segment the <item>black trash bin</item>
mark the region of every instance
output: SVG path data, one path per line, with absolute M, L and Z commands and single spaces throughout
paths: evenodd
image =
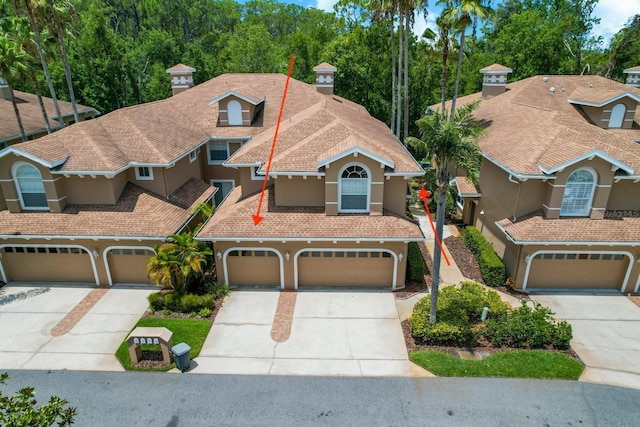
M 190 366 L 190 348 L 185 342 L 174 345 L 171 349 L 171 352 L 174 357 L 174 361 L 177 369 L 179 369 L 182 373 L 188 370 Z

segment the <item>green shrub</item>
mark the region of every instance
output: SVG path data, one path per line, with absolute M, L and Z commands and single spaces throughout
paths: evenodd
M 462 346 L 472 344 L 477 340 L 478 336 L 474 329 L 467 327 L 463 327 L 443 322 L 433 323 L 429 323 L 427 322 L 419 339 L 426 344 L 433 345 Z
M 205 284 L 206 290 L 208 294 L 212 295 L 214 299 L 218 299 L 223 297 L 229 294 L 230 290 L 227 285 L 223 283 L 219 283 L 211 281 L 206 281 Z
M 180 310 L 184 313 L 195 313 L 204 308 L 209 308 L 213 307 L 213 303 L 214 299 L 212 295 L 208 294 L 205 295 L 187 294 L 182 296 L 181 303 L 181 308 Z
M 164 295 L 164 308 L 174 312 L 181 312 L 181 304 L 182 294 L 175 292 L 171 292 Z
M 156 311 L 158 310 L 162 310 L 165 306 L 164 296 L 165 295 L 160 292 L 156 292 L 149 295 L 148 298 L 149 303 L 152 310 Z
M 491 319 L 486 323 L 487 329 L 485 335 L 489 341 L 498 346 L 508 346 L 520 348 L 542 348 L 550 346 L 560 349 L 567 349 L 572 336 L 571 326 L 565 321 L 556 321 L 551 310 L 536 303 L 532 309 L 524 300 L 521 306 L 506 315 Z
M 202 308 L 197 314 L 203 318 L 206 318 L 210 316 L 212 314 L 213 310 L 209 308 Z
M 463 238 L 466 246 L 474 255 L 478 263 L 482 277 L 485 283 L 490 286 L 502 286 L 505 282 L 506 274 L 506 270 L 503 262 L 493 249 L 491 245 L 477 229 L 472 226 L 467 226 L 463 232 Z
M 425 265 L 424 260 L 421 253 L 419 248 L 416 242 L 409 242 L 408 247 L 408 254 L 407 261 L 408 275 L 410 280 L 420 282 L 424 281 Z

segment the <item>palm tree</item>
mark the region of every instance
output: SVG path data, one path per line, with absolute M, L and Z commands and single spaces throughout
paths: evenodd
M 50 75 L 40 35 L 40 31 L 36 23 L 34 9 L 40 0 L 13 0 L 15 10 L 18 15 L 23 9 L 27 14 L 28 19 L 33 31 L 35 41 L 38 48 L 39 57 L 51 96 L 60 126 L 64 127 L 65 125 L 64 121 L 62 117 L 57 98 Z
M 462 61 L 464 53 L 465 33 L 468 25 L 475 19 L 486 19 L 492 12 L 488 6 L 485 6 L 483 0 L 452 0 L 454 1 L 441 0 L 441 3 L 445 3 L 450 5 L 447 9 L 446 18 L 452 22 L 458 22 L 460 34 L 459 48 L 453 95 L 450 116 L 454 115 L 458 93 Z
M 76 19 L 74 6 L 68 0 L 56 0 L 39 4 L 39 16 L 43 23 L 58 45 L 60 57 L 62 62 L 75 122 L 79 122 L 80 118 L 77 109 L 70 67 L 65 40 L 65 36 L 69 30 L 68 25 L 72 20 Z
M 26 63 L 26 55 L 15 42 L 10 39 L 6 34 L 0 35 L 0 75 L 6 82 L 8 86 L 11 100 L 22 140 L 23 141 L 27 140 L 22 121 L 11 84 L 11 80 L 18 79 L 27 68 Z
M 6 34 L 9 34 L 11 39 L 17 43 L 26 54 L 27 70 L 31 79 L 36 94 L 47 132 L 51 134 L 51 129 L 47 112 L 45 108 L 39 83 L 36 76 L 35 67 L 37 52 L 38 49 L 33 37 L 33 33 L 26 17 L 14 17 L 2 21 L 2 27 Z
M 464 169 L 470 179 L 476 181 L 480 160 L 480 152 L 477 141 L 483 131 L 482 127 L 472 117 L 472 112 L 478 107 L 478 102 L 463 105 L 451 115 L 447 114 L 446 110 L 439 109 L 419 119 L 417 123 L 421 139 L 411 137 L 407 138 L 407 143 L 411 146 L 422 150 L 426 153 L 425 160 L 430 160 L 432 165 L 436 170 L 436 184 L 438 188 L 436 223 L 436 234 L 442 242 L 445 213 L 445 203 L 450 180 L 449 167 L 454 164 Z M 441 251 L 435 250 L 433 258 L 433 269 L 431 297 L 430 322 L 437 322 L 436 308 L 440 277 Z
M 441 81 L 441 107 L 443 111 L 447 108 L 445 106 L 446 100 L 446 94 L 448 75 L 447 63 L 452 57 L 453 50 L 452 41 L 450 34 L 452 29 L 452 23 L 448 17 L 448 10 L 451 5 L 451 0 L 447 0 L 445 1 L 440 1 L 441 4 L 445 4 L 442 14 L 436 19 L 436 24 L 438 28 L 438 37 L 437 44 L 441 48 L 442 56 Z
M 185 292 L 197 275 L 203 276 L 205 269 L 209 263 L 208 257 L 212 255 L 212 251 L 205 243 L 194 240 L 195 231 L 167 236 L 168 241 L 155 249 L 156 254 L 150 258 L 147 267 L 147 275 L 154 284 L 162 285 L 166 288 L 171 288 L 180 293 Z

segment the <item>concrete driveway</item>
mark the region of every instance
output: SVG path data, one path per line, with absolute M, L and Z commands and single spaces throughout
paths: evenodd
M 229 296 L 217 317 L 199 356 L 194 361 L 193 373 L 304 375 L 387 376 L 431 376 L 427 372 L 409 362 L 393 294 L 388 292 L 304 291 L 288 294 L 289 302 L 293 301 L 288 320 L 286 310 L 279 308 L 280 292 L 258 291 L 236 291 Z M 290 324 L 290 332 L 282 343 L 273 340 L 274 332 L 283 325 Z
M 553 310 L 557 318 L 566 320 L 572 325 L 573 333 L 572 347 L 585 364 L 586 368 L 580 380 L 640 389 L 640 308 L 623 295 L 584 295 L 535 295 L 532 299 Z
M 0 290 L 0 319 L 0 369 L 87 370 L 124 371 L 113 354 L 148 307 L 147 297 L 153 290 L 117 288 L 107 290 L 88 287 L 28 287 L 7 285 Z

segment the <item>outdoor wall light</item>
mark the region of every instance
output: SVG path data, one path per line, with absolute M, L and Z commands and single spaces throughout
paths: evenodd
M 220 251 L 218 251 L 216 255 L 219 260 L 222 258 L 222 255 Z
M 288 262 L 290 258 L 290 253 L 288 251 L 285 253 L 285 257 Z
M 401 253 L 403 252 L 399 253 L 398 258 L 401 263 L 404 257 L 403 253 Z
M 94 258 L 98 258 L 99 254 L 98 250 L 95 247 L 92 251 L 92 253 L 94 257 Z
M 526 255 L 524 258 L 525 262 L 528 264 L 531 260 L 531 255 Z

